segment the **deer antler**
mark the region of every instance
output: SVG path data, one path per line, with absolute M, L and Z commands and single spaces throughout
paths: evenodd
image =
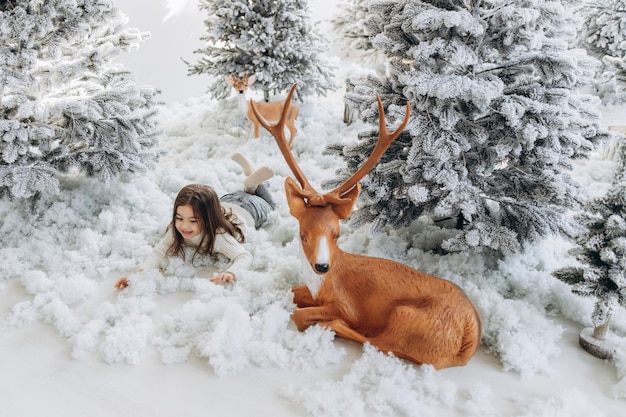
M 281 118 L 276 124 L 270 125 L 259 113 L 252 100 L 250 100 L 251 108 L 261 125 L 270 132 L 275 139 L 284 158 L 302 188 L 300 196 L 306 198 L 310 206 L 324 206 L 333 203 L 338 203 L 342 201 L 342 196 L 353 188 L 375 165 L 385 152 L 406 126 L 410 117 L 410 103 L 406 104 L 407 111 L 404 119 L 400 126 L 391 134 L 387 131 L 382 101 L 377 97 L 379 112 L 379 139 L 372 153 L 360 168 L 342 184 L 331 191 L 322 195 L 311 186 L 301 170 L 289 148 L 284 132 L 285 122 L 289 105 L 296 87 L 295 83 L 291 88 L 285 102 Z
M 331 195 L 335 198 L 341 199 L 341 196 L 352 189 L 376 164 L 389 147 L 401 133 L 408 123 L 410 116 L 410 104 L 406 102 L 406 114 L 402 123 L 393 133 L 389 133 L 386 127 L 386 122 L 383 105 L 379 96 L 377 99 L 379 114 L 379 137 L 376 145 L 373 151 L 363 165 L 342 184 L 337 187 L 326 195 Z
M 287 96 L 280 119 L 276 124 L 272 125 L 260 114 L 253 100 L 249 100 L 251 108 L 261 125 L 270 132 L 275 139 L 278 146 L 286 162 L 294 175 L 300 184 L 302 189 L 300 196 L 306 198 L 310 205 L 326 205 L 322 201 L 323 198 L 310 184 L 303 173 L 290 150 L 287 140 L 284 133 L 284 128 L 289 106 L 297 84 L 293 84 Z

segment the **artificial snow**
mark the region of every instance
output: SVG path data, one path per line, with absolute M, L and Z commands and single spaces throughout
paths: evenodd
M 70 174 L 60 179 L 60 195 L 36 201 L 34 208 L 24 201 L 0 201 L 0 287 L 2 322 L 0 387 L 3 415 L 22 416 L 88 414 L 92 416 L 250 415 L 293 416 L 524 416 L 618 417 L 626 407 L 626 357 L 623 340 L 626 330 L 626 313 L 617 311 L 611 328 L 623 339 L 612 363 L 602 362 L 578 348 L 578 331 L 590 324 L 592 300 L 579 298 L 549 274 L 573 261 L 567 254 L 570 243 L 552 236 L 494 265 L 477 256 L 432 254 L 431 250 L 447 233 L 424 218 L 405 229 L 371 233 L 366 226 L 354 230 L 344 225 L 339 244 L 345 251 L 393 259 L 459 284 L 477 304 L 484 321 L 483 345 L 467 366 L 439 371 L 380 353 L 373 347 L 336 339 L 331 331 L 315 326 L 299 333 L 291 321 L 290 287 L 303 284 L 311 273 L 300 252 L 296 221 L 289 215 L 282 184 L 291 173 L 268 132 L 246 142 L 247 122 L 238 112 L 235 96 L 219 102 L 199 94 L 184 101 L 164 104 L 159 110 L 162 155 L 154 170 L 110 184 Z M 277 173 L 269 182 L 278 206 L 263 229 L 248 231 L 246 247 L 254 256 L 253 269 L 233 283 L 215 285 L 206 279 L 212 267 L 196 268 L 184 262 L 172 262 L 166 272 L 135 270 L 161 236 L 170 219 L 173 199 L 181 187 L 192 182 L 212 185 L 220 195 L 242 188 L 243 173 L 229 155 L 240 151 L 257 166 L 270 165 Z M 359 132 L 371 128 L 357 121 L 347 127 L 343 122 L 343 93 L 341 89 L 322 98 L 309 98 L 302 104 L 293 152 L 314 188 L 332 177 L 342 162 L 323 153 L 326 144 L 355 142 Z M 589 161 L 581 161 L 574 174 L 593 196 L 607 189 L 616 164 L 600 149 Z M 112 287 L 120 276 L 128 276 L 132 286 L 121 292 Z M 326 7 L 325 1 L 311 2 L 312 7 Z M 174 2 L 169 1 L 170 12 L 177 10 Z

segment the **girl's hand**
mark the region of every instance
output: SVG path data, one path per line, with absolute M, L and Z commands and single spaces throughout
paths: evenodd
M 121 277 L 115 284 L 115 288 L 119 290 L 125 289 L 125 288 L 129 286 L 129 283 L 127 277 Z
M 227 282 L 231 282 L 234 280 L 235 276 L 232 272 L 227 271 L 225 272 L 219 273 L 214 276 L 210 279 L 211 282 L 218 283 Z

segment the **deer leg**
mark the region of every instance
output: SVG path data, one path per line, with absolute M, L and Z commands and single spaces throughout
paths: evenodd
M 289 124 L 288 128 L 290 132 L 289 146 L 290 148 L 295 138 L 295 136 L 297 132 L 297 130 L 293 124 Z
M 344 109 L 343 122 L 348 126 L 352 124 L 353 120 L 353 114 L 351 108 L 346 104 L 344 104 Z
M 314 324 L 322 322 L 329 322 L 338 317 L 338 313 L 334 307 L 330 305 L 324 305 L 320 306 L 300 308 L 295 309 L 292 314 L 292 318 L 298 330 L 302 331 Z
M 247 134 L 246 141 L 250 140 L 252 137 L 254 130 L 254 122 L 250 121 L 250 126 Z
M 334 331 L 336 335 L 343 338 L 361 343 L 370 342 L 367 338 L 351 328 L 348 325 L 344 320 L 339 319 L 335 319 L 329 322 L 319 323 L 322 327 L 328 328 Z
M 309 289 L 306 285 L 297 286 L 292 288 L 291 290 L 294 294 L 293 298 L 293 302 L 300 308 L 317 306 L 318 305 L 315 301 Z

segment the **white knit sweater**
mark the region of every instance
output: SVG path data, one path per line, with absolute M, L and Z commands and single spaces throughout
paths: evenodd
M 223 231 L 216 234 L 213 253 L 223 255 L 232 262 L 226 271 L 233 273 L 236 277 L 249 268 L 252 262 L 252 256 L 233 236 Z M 140 270 L 144 271 L 157 268 L 166 269 L 169 263 L 167 252 L 174 241 L 173 234 L 169 230 L 164 237 L 154 248 L 151 254 L 140 266 Z M 200 234 L 190 239 L 185 239 L 185 245 L 192 248 L 198 248 L 204 234 Z M 233 204 L 233 213 L 245 222 L 246 216 L 252 218 L 247 212 L 244 214 L 237 212 L 244 210 Z M 242 229 L 245 231 L 247 224 L 244 222 Z

